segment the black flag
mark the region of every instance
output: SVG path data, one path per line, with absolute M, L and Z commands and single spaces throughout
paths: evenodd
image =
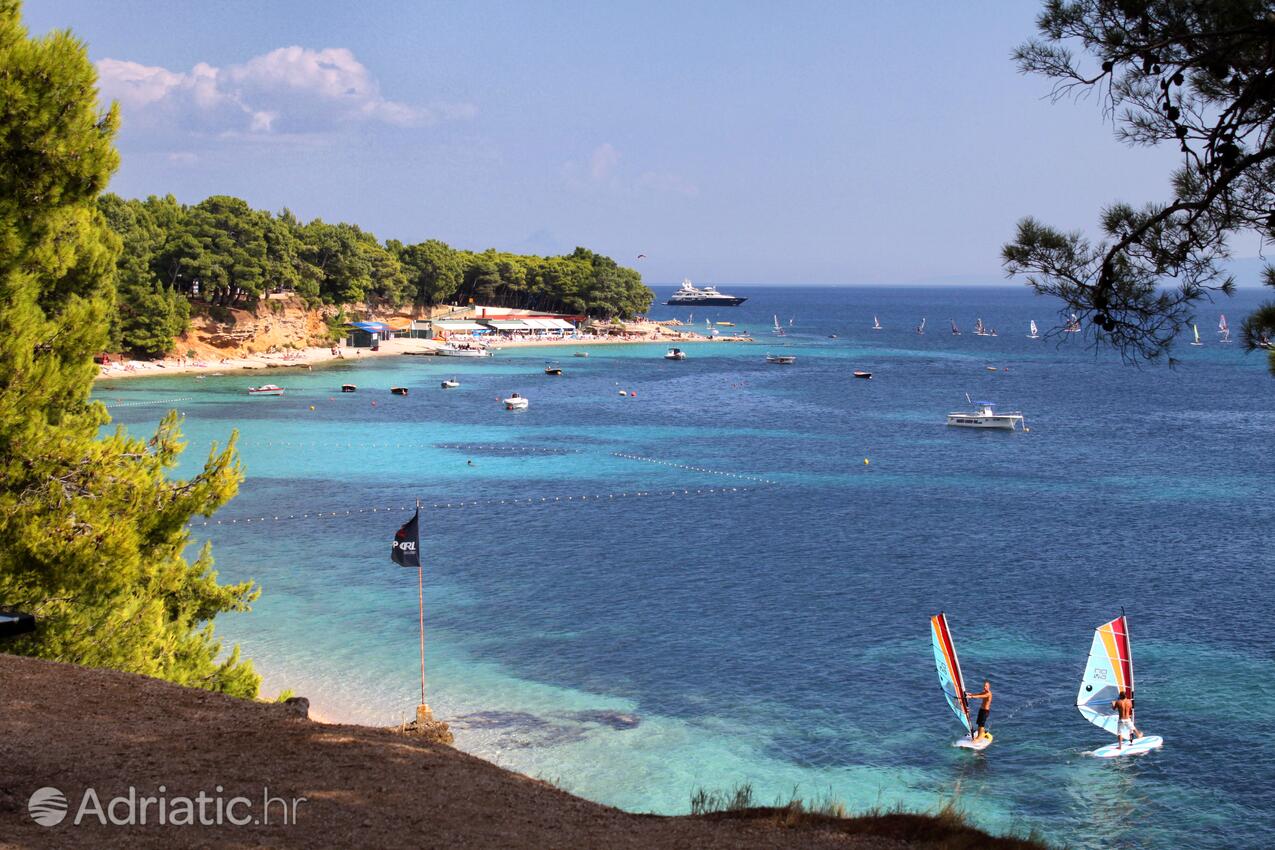
M 419 522 L 419 508 L 417 508 L 416 514 L 396 532 L 392 548 L 392 560 L 399 565 L 405 567 L 420 567 Z

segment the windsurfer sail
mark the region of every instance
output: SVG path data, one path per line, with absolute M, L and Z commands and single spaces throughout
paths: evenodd
M 1134 675 L 1129 635 L 1126 617 L 1122 615 L 1098 627 L 1095 632 L 1076 702 L 1077 708 L 1085 719 L 1117 737 L 1117 744 L 1102 748 L 1093 753 L 1099 756 L 1117 755 L 1123 752 L 1140 752 L 1162 745 L 1160 736 L 1143 736 L 1121 747 L 1120 714 L 1114 703 L 1125 695 L 1131 702 L 1134 698 Z M 1136 729 L 1131 706 L 1128 726 Z
M 945 614 L 941 612 L 931 618 L 933 648 L 940 686 L 950 707 L 964 727 L 967 733 L 971 732 L 971 724 L 966 694 L 958 658 L 952 641 Z

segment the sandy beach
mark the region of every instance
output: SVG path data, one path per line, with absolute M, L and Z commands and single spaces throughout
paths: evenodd
M 135 360 L 113 361 L 101 366 L 99 379 L 112 379 L 166 375 L 303 368 L 389 356 L 412 355 L 428 355 L 445 345 L 442 341 L 430 339 L 396 338 L 380 342 L 379 349 L 317 346 L 271 353 L 242 354 L 220 358 L 203 358 L 173 357 L 161 360 Z M 721 341 L 751 341 L 747 336 L 707 336 L 670 330 L 658 325 L 661 330 L 648 332 L 639 337 L 572 337 L 557 339 L 524 339 L 502 340 L 488 347 L 494 351 L 510 348 L 651 344 L 685 344 Z

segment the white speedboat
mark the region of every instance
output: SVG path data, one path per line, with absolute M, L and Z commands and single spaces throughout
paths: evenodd
M 670 348 L 664 356 L 665 359 L 670 360 L 686 360 L 686 353 L 679 348 Z
M 256 387 L 250 387 L 247 392 L 251 396 L 282 396 L 285 392 L 283 388 L 272 384 L 267 384 Z
M 957 412 L 949 413 L 947 417 L 947 425 L 958 427 L 1011 430 L 1024 426 L 1024 416 L 1019 412 L 996 412 L 992 402 L 981 401 L 972 403 L 977 409 L 973 412 Z
M 481 346 L 473 345 L 456 345 L 450 343 L 434 351 L 437 356 L 468 357 L 484 357 L 491 356 L 490 352 Z
M 526 410 L 529 406 L 529 402 L 527 398 L 521 396 L 515 392 L 509 397 L 502 400 L 506 410 Z
M 796 360 L 796 356 L 792 355 L 779 355 L 765 354 L 765 361 L 768 363 L 788 365 L 794 364 Z
M 455 379 L 448 379 L 441 382 L 441 388 L 448 389 L 452 388 L 456 388 L 460 386 L 460 382 Z

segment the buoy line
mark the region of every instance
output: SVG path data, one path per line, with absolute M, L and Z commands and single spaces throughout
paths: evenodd
M 754 492 L 759 488 L 745 487 L 723 487 L 703 489 L 643 490 L 615 493 L 571 496 L 539 497 L 520 499 L 494 499 L 424 504 L 420 507 L 436 510 L 451 510 L 501 506 L 535 506 L 568 503 L 581 503 L 613 501 L 620 499 L 722 495 Z M 364 514 L 399 513 L 416 510 L 414 504 L 376 508 L 367 508 L 332 511 L 315 511 L 297 514 L 285 514 L 202 521 L 201 527 L 220 525 L 245 524 L 311 519 L 346 518 Z
M 422 449 L 429 448 L 451 450 L 503 452 L 510 454 L 532 454 L 561 455 L 578 453 L 583 450 L 551 447 L 540 447 L 501 445 L 463 444 L 452 444 L 400 442 L 312 441 L 257 441 L 240 441 L 239 448 L 281 447 L 306 449 L 315 448 L 371 449 Z
M 180 397 L 148 401 L 120 402 L 104 405 L 109 409 L 128 407 L 146 406 L 163 405 L 194 400 L 193 397 Z
M 612 456 L 624 459 L 638 461 L 690 471 L 734 478 L 772 485 L 780 483 L 764 477 L 718 470 L 661 460 L 654 458 L 634 455 L 618 452 L 612 452 Z

